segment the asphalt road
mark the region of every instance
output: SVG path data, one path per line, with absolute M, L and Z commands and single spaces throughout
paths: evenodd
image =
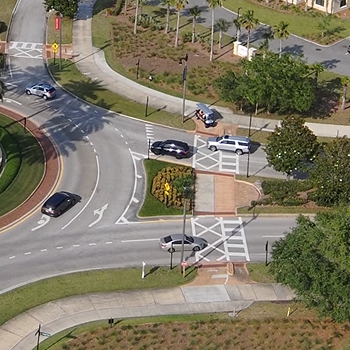
M 81 197 L 81 201 L 59 218 L 50 218 L 37 211 L 26 220 L 0 235 L 0 288 L 2 292 L 10 288 L 48 276 L 85 269 L 109 267 L 138 266 L 143 260 L 148 264 L 169 264 L 169 254 L 159 250 L 157 239 L 172 232 L 182 232 L 182 218 L 142 222 L 136 216 L 143 200 L 145 188 L 145 176 L 142 165 L 142 159 L 147 156 L 147 145 L 150 140 L 171 138 L 183 140 L 193 146 L 196 156 L 183 161 L 198 168 L 210 168 L 213 163 L 216 170 L 223 170 L 223 157 L 230 157 L 231 170 L 245 174 L 248 156 L 222 155 L 220 151 L 214 153 L 203 147 L 205 140 L 198 139 L 194 134 L 154 125 L 108 112 L 103 109 L 88 105 L 57 87 L 57 98 L 47 102 L 35 96 L 25 96 L 24 89 L 30 82 L 51 81 L 40 54 L 45 30 L 45 14 L 41 0 L 20 0 L 10 34 L 10 72 L 4 79 L 10 90 L 5 99 L 5 104 L 30 118 L 50 135 L 59 148 L 63 173 L 56 190 L 67 190 Z M 279 238 L 283 232 L 293 225 L 294 218 L 264 219 L 259 217 L 254 219 L 201 217 L 189 219 L 186 226 L 186 233 L 205 237 L 210 243 L 206 250 L 189 257 L 189 261 L 220 261 L 233 260 L 264 261 L 266 240 L 273 241 Z M 283 176 L 269 169 L 262 149 L 258 149 L 250 156 L 250 170 L 264 176 Z

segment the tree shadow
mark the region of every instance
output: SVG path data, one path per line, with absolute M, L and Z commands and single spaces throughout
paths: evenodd
M 3 33 L 7 31 L 8 29 L 8 27 L 5 22 L 1 21 L 0 22 L 0 33 Z
M 17 115 L 12 123 L 27 123 L 34 132 L 36 129 L 35 136 L 42 145 L 48 145 L 46 137 L 43 133 L 46 133 L 54 139 L 59 146 L 60 155 L 67 157 L 73 152 L 77 151 L 77 142 L 88 143 L 87 135 L 98 132 L 104 128 L 108 121 L 103 118 L 104 110 L 109 110 L 114 105 L 101 98 L 96 101 L 98 107 L 91 106 L 67 93 L 63 90 L 58 88 L 57 95 L 54 99 L 46 101 L 39 97 L 32 95 L 27 97 L 28 102 L 24 103 L 35 111 L 24 118 Z M 16 85 L 11 84 L 11 78 L 7 84 L 7 77 L 2 77 L 9 90 L 5 94 L 5 99 L 16 101 L 25 94 L 25 88 L 30 81 L 37 82 L 47 82 L 52 85 L 55 85 L 44 66 L 40 63 L 36 66 L 31 66 L 25 69 L 13 65 L 11 70 L 16 79 Z M 92 101 L 97 99 L 97 92 L 106 90 L 99 81 L 89 80 L 88 82 L 72 81 L 67 84 L 67 88 L 73 91 L 79 91 L 83 99 Z M 23 150 L 29 164 L 35 164 L 42 160 L 38 158 L 37 153 L 28 148 Z M 53 159 L 59 156 L 54 147 L 45 147 L 45 152 L 46 160 Z M 46 121 L 39 125 L 32 119 L 44 112 L 46 116 Z M 100 107 L 104 109 L 101 113 L 96 113 L 96 110 Z M 110 118 L 116 116 L 111 113 Z

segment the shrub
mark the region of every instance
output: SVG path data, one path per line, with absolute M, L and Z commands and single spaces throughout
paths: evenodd
M 190 32 L 181 32 L 181 38 L 183 43 L 191 42 L 192 40 L 192 33 Z
M 125 0 L 117 0 L 116 4 L 114 8 L 114 15 L 116 16 L 120 14 L 122 10 L 125 3 Z
M 193 172 L 192 168 L 184 166 L 176 166 L 172 167 L 167 167 L 158 172 L 156 176 L 153 178 L 151 190 L 151 194 L 155 197 L 161 202 L 170 207 L 174 207 L 179 209 L 183 208 L 184 204 L 184 196 L 178 185 L 179 183 L 183 183 L 187 182 L 188 178 L 193 176 Z M 188 201 L 187 206 L 187 210 L 190 210 L 192 206 L 190 201 Z

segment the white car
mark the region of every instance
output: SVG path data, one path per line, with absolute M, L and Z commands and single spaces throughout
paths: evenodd
M 45 100 L 50 99 L 56 96 L 56 89 L 50 85 L 41 83 L 39 84 L 31 84 L 27 87 L 25 91 L 27 95 L 35 95 L 41 97 Z
M 198 251 L 203 249 L 207 247 L 208 243 L 205 239 L 198 237 L 179 234 L 173 234 L 168 236 L 161 238 L 159 244 L 161 249 L 170 252 L 181 251 L 182 247 L 182 240 L 184 236 L 184 250 L 188 251 Z

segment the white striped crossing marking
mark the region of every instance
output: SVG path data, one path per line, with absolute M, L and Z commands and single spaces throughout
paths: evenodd
M 22 42 L 17 42 L 11 41 L 9 44 L 9 55 L 13 57 L 21 58 L 42 59 L 43 57 L 43 45 L 42 43 Z

